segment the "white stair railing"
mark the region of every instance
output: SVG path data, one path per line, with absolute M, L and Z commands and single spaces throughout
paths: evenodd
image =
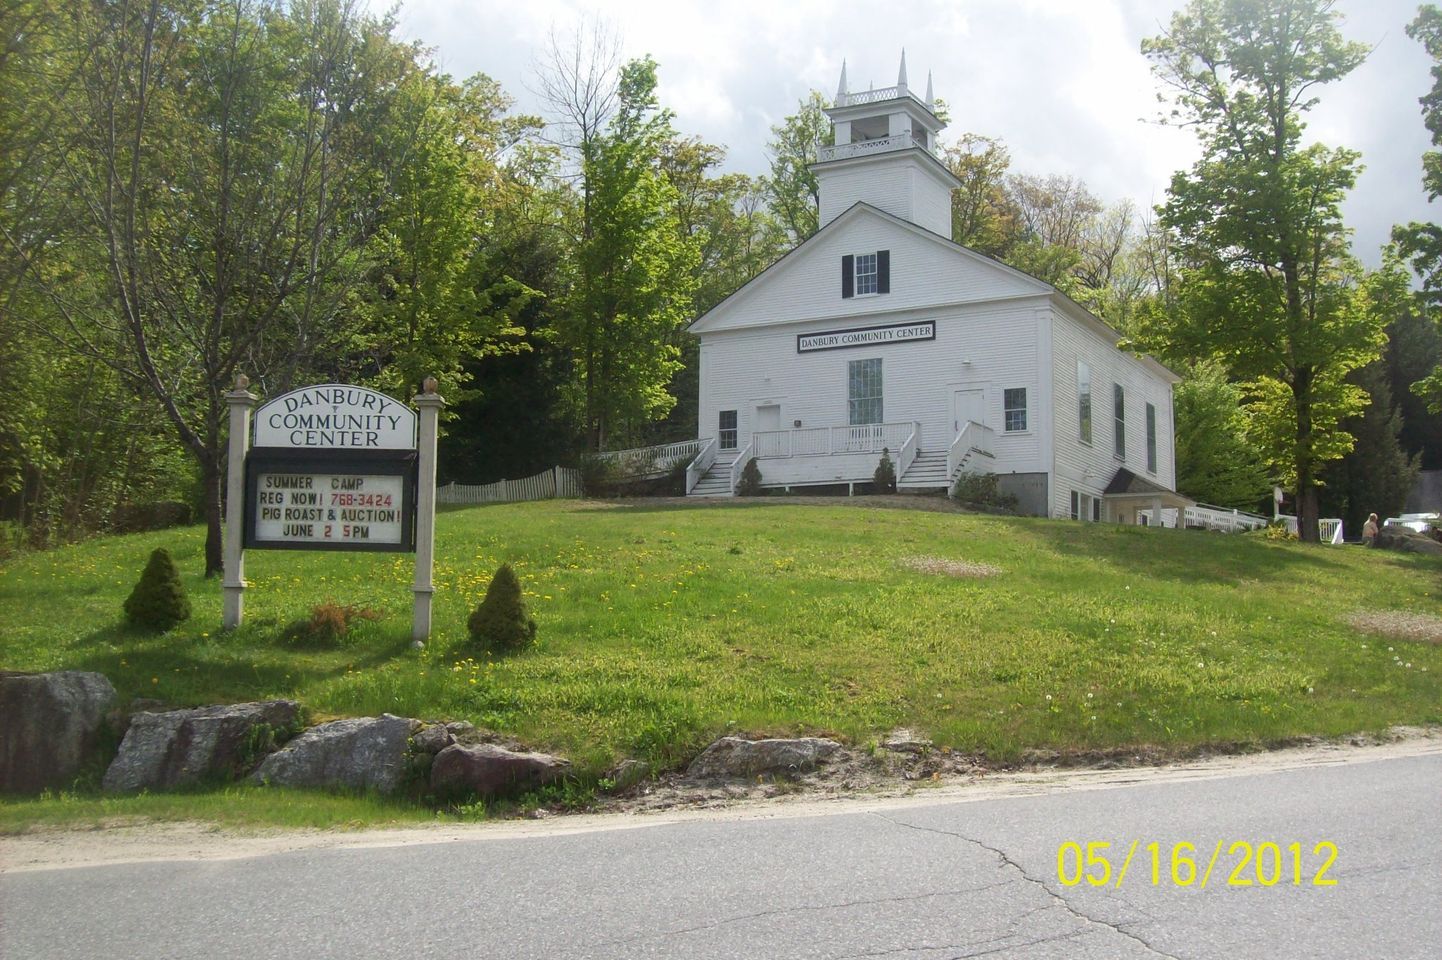
M 717 438 L 710 438 L 705 440 L 699 451 L 688 466 L 686 480 L 685 492 L 688 496 L 699 481 L 709 470 L 714 463 L 717 453 Z
M 896 465 L 896 476 L 898 481 L 902 478 L 915 460 L 918 450 L 920 430 L 920 422 L 913 422 L 911 432 L 907 437 L 898 453 Z
M 973 452 L 990 457 L 994 456 L 993 449 L 994 430 L 984 424 L 968 420 L 962 427 L 948 450 L 947 463 L 947 480 L 948 486 L 955 479 L 957 472 L 967 464 Z
M 753 442 L 748 441 L 738 454 L 730 467 L 728 478 L 728 492 L 734 496 L 742 473 L 746 464 L 753 458 Z

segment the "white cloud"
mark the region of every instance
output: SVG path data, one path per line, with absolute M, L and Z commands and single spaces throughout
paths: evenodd
M 679 129 L 728 146 L 730 169 L 764 174 L 769 131 L 813 87 L 831 95 L 845 57 L 853 89 L 894 84 L 899 52 L 906 47 L 911 84 L 919 89 L 933 70 L 936 93 L 951 105 L 953 135 L 967 130 L 1004 139 L 1018 171 L 1078 175 L 1108 201 L 1128 197 L 1144 209 L 1161 200 L 1172 171 L 1189 166 L 1197 152 L 1190 133 L 1150 122 L 1157 115 L 1156 86 L 1138 47 L 1143 37 L 1156 34 L 1180 3 L 1145 0 L 914 0 L 880 6 L 823 4 L 815 0 L 738 0 L 725 4 L 684 0 L 586 3 L 579 0 L 409 0 L 401 10 L 401 32 L 437 48 L 439 63 L 458 77 L 482 70 L 500 81 L 522 109 L 536 111 L 534 72 L 552 27 L 564 34 L 587 18 L 607 18 L 624 38 L 627 57 L 650 53 L 660 65 L 661 99 L 676 112 Z M 1430 216 L 1420 188 L 1420 153 L 1428 146 L 1415 99 L 1429 87 L 1426 55 L 1403 32 L 1416 9 L 1416 0 L 1342 0 L 1347 36 L 1377 45 L 1371 61 L 1345 80 L 1324 90 L 1309 132 L 1325 142 L 1360 149 L 1368 168 L 1347 206 L 1359 254 L 1372 263 L 1392 223 Z

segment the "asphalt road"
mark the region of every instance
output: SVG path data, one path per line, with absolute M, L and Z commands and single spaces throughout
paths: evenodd
M 1100 958 L 1307 957 L 1436 958 L 1442 955 L 1442 754 L 1434 754 L 1185 782 L 1158 782 L 979 801 L 841 807 L 848 812 L 795 818 L 700 821 L 380 848 L 322 849 L 222 861 L 145 863 L 22 872 L 0 875 L 0 956 L 7 960 L 162 958 L 688 958 Z M 1111 875 L 1105 887 L 1058 882 L 1058 848 L 1107 840 Z M 1196 845 L 1195 876 L 1187 886 L 1187 863 L 1171 859 L 1181 841 Z M 1322 840 L 1336 845 L 1336 858 L 1313 886 L 1328 852 L 1313 853 Z M 1246 859 L 1237 841 L 1278 844 Z M 1224 844 L 1203 890 L 1201 879 L 1218 841 Z M 1119 887 L 1116 882 L 1133 839 L 1138 848 Z M 1069 847 L 1062 863 L 1070 880 L 1079 865 Z M 1148 844 L 1158 843 L 1155 877 Z

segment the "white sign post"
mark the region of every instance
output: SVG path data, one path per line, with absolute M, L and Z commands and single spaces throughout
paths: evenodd
M 258 399 L 246 389 L 248 382 L 242 375 L 227 397 L 231 419 L 224 627 L 231 629 L 242 623 L 243 549 L 294 549 L 412 551 L 416 553 L 412 639 L 423 642 L 430 634 L 438 414 L 444 403 L 430 377 L 414 401 L 421 414 L 401 402 L 364 387 L 330 383 L 294 390 L 266 402 L 255 412 L 254 446 L 249 445 L 250 411 Z
M 431 628 L 433 593 L 434 521 L 436 486 L 436 459 L 439 411 L 444 407 L 444 400 L 437 392 L 436 378 L 426 378 L 422 392 L 412 400 L 420 412 L 418 441 L 417 510 L 415 535 L 416 545 L 412 637 L 413 642 L 423 642 L 428 639 Z
M 232 630 L 243 622 L 243 595 L 245 590 L 243 537 L 245 506 L 245 458 L 249 447 L 250 413 L 259 398 L 248 390 L 249 379 L 243 374 L 236 376 L 235 389 L 224 394 L 229 410 L 229 438 L 227 466 L 226 524 L 223 565 L 223 629 Z

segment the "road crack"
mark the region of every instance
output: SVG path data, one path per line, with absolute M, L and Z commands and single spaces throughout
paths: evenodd
M 1051 901 L 1082 922 L 1101 926 L 1137 943 L 1154 955 L 1172 960 L 1183 960 L 1177 956 L 1164 952 L 1139 935 L 1123 928 L 1120 924 L 1093 917 L 1077 908 L 1061 894 L 1055 891 L 1043 880 L 1033 876 L 1018 862 L 1008 855 L 1004 850 L 960 833 L 909 823 L 874 811 L 870 814 L 898 827 L 950 837 L 973 845 L 989 852 L 998 858 L 1003 866 L 1011 868 L 1026 882 L 1035 885 L 1049 897 Z M 950 960 L 958 960 L 983 954 L 962 954 Z
M 941 897 L 970 895 L 1013 884 L 1017 880 L 1010 879 L 988 884 L 895 897 L 872 898 L 834 903 L 785 907 L 726 917 L 688 927 L 643 934 L 633 937 L 609 940 L 600 945 L 613 946 L 653 939 L 670 938 L 713 929 L 732 924 L 790 914 L 838 910 L 877 905 L 912 902 Z

